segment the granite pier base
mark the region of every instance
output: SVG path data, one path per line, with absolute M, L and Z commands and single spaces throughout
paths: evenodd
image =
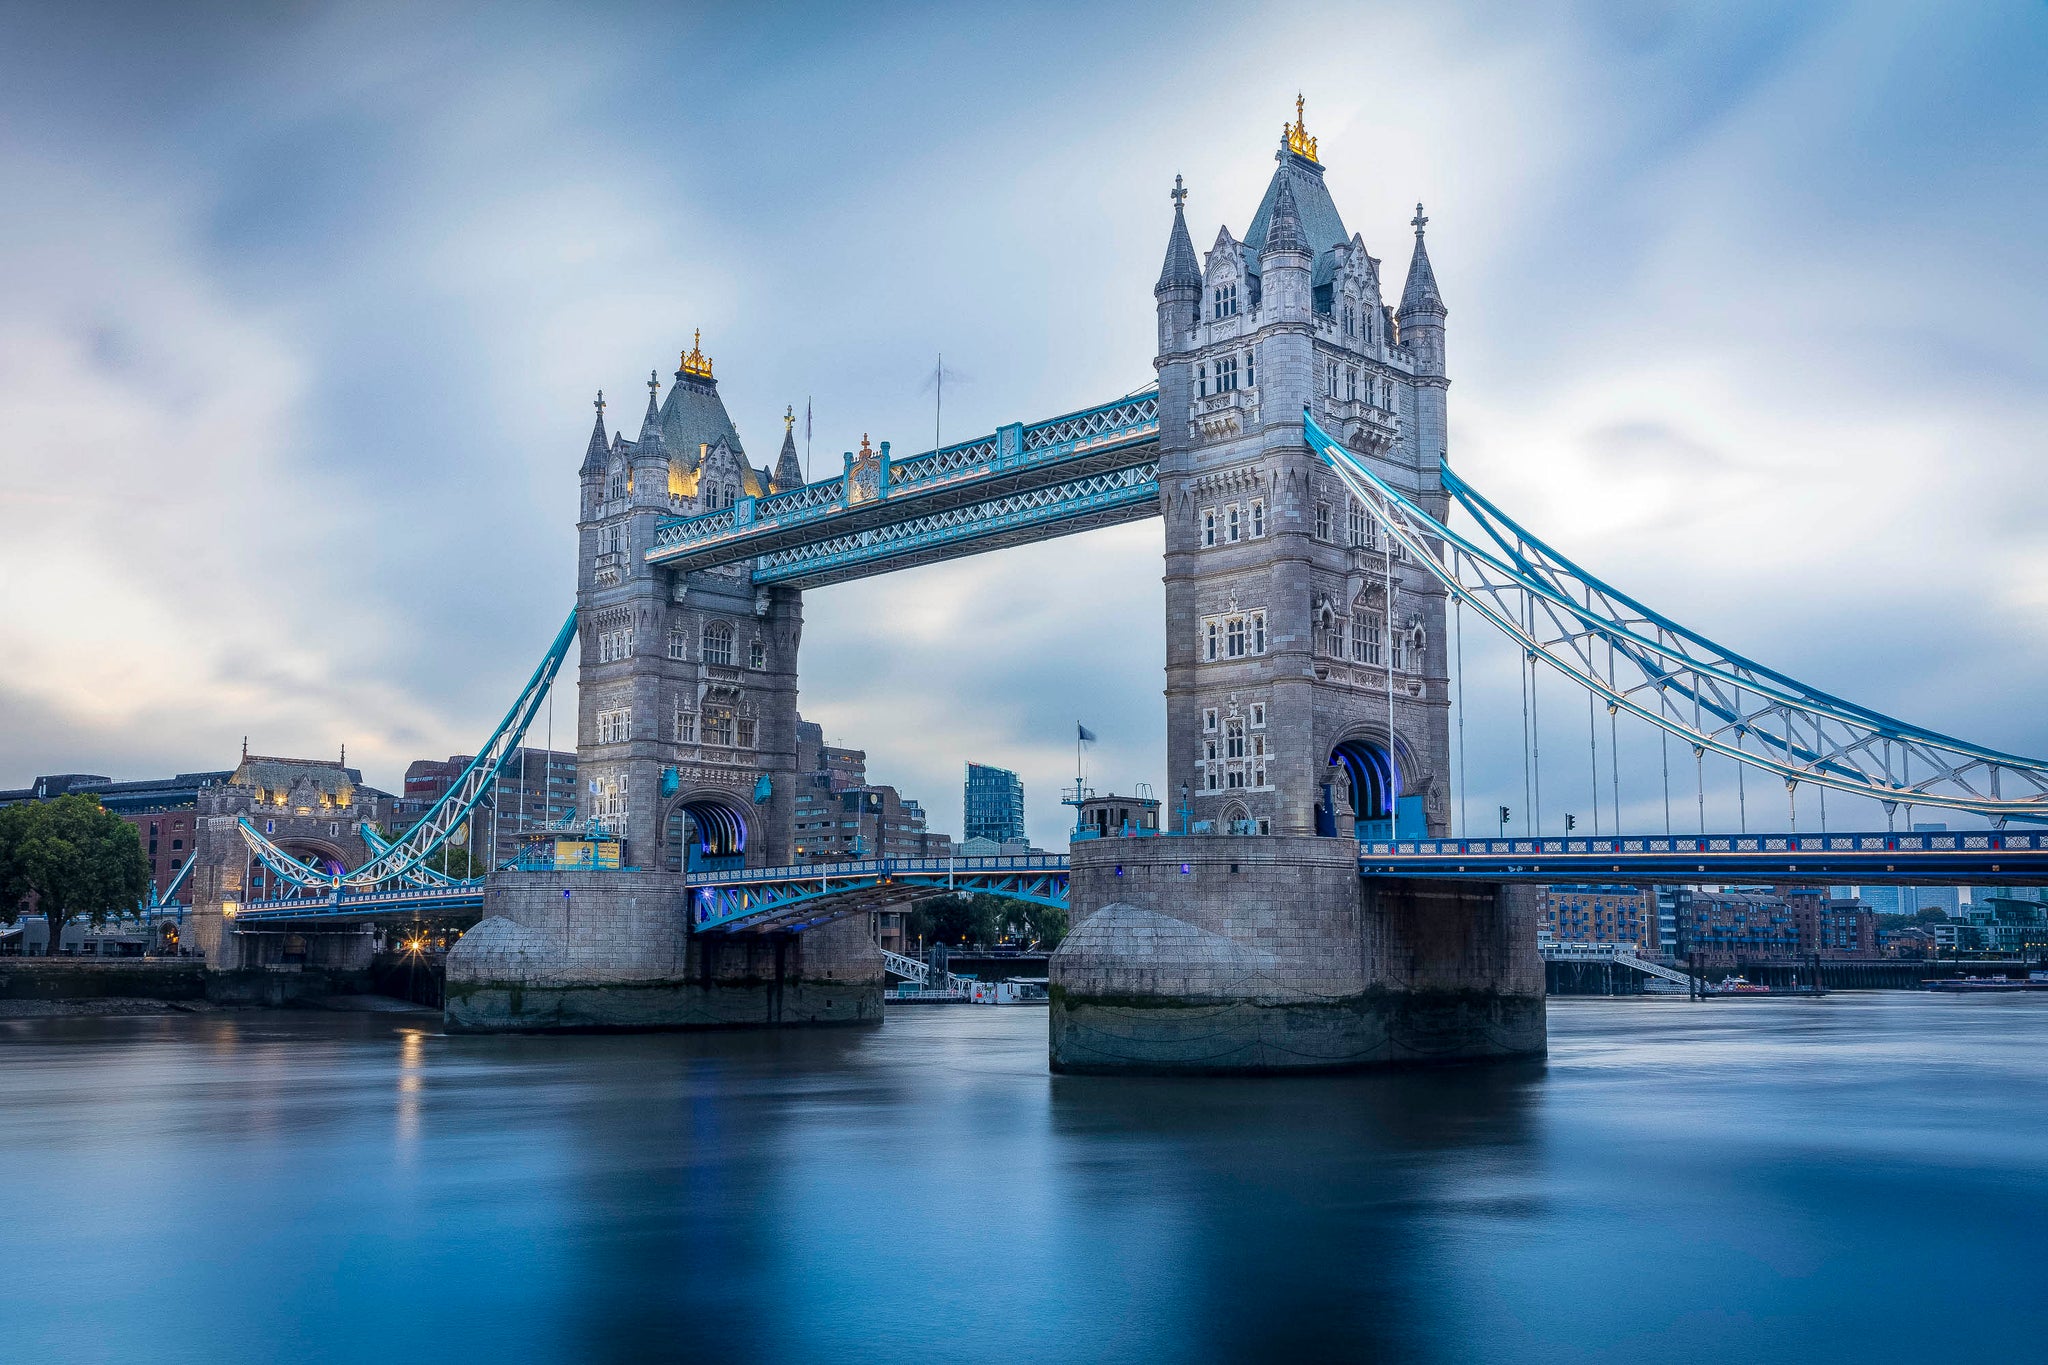
M 486 887 L 483 918 L 448 953 L 444 1013 L 449 1029 L 468 1032 L 776 1027 L 880 1023 L 884 971 L 864 914 L 790 933 L 690 935 L 682 883 L 674 872 L 535 871 L 494 873 Z
M 1049 1062 L 1056 1073 L 1271 1073 L 1541 1056 L 1546 1046 L 1543 967 L 1536 946 L 1536 894 L 1528 888 L 1457 882 L 1359 878 L 1352 840 L 1297 836 L 1194 836 L 1076 841 L 1072 851 L 1073 929 L 1050 961 Z

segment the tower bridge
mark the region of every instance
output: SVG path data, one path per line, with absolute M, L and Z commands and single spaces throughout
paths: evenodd
M 666 388 L 655 374 L 636 436 L 607 429 L 602 394 L 580 467 L 576 610 L 475 763 L 415 830 L 373 840 L 355 869 L 309 867 L 245 821 L 237 832 L 298 899 L 239 908 L 243 924 L 349 922 L 407 902 L 427 913 L 480 906 L 484 919 L 450 952 L 448 1019 L 462 1029 L 850 1022 L 880 1017 L 880 962 L 860 919 L 874 907 L 967 888 L 1070 907 L 1075 926 L 1052 963 L 1051 1060 L 1056 1069 L 1264 1070 L 1536 1053 L 1545 1042 L 1532 884 L 1595 875 L 1604 880 L 2048 881 L 2048 838 L 2005 823 L 2048 819 L 2048 765 L 1952 738 L 1833 696 L 1718 645 L 1580 569 L 1455 473 L 1449 456 L 1445 307 L 1418 206 L 1398 295 L 1362 236 L 1346 228 L 1298 108 L 1242 239 L 1226 226 L 1197 254 L 1179 179 L 1155 299 L 1154 379 L 1097 405 L 901 458 L 865 438 L 834 478 L 806 482 L 788 422 L 774 463 L 755 466 L 741 445 L 698 337 Z M 804 863 L 794 841 L 796 691 L 805 590 L 1153 515 L 1164 520 L 1168 776 L 1186 814 L 1170 831 L 1075 841 L 1066 858 Z M 1542 665 L 1621 717 L 1783 785 L 1794 822 L 1800 788 L 1874 799 L 1886 810 L 1940 806 L 1984 817 L 1993 828 L 1948 838 L 1896 832 L 1699 835 L 1476 839 L 1454 819 L 1464 616 L 1513 644 L 1529 682 Z M 479 885 L 433 877 L 426 865 L 489 787 L 572 648 L 578 652 L 580 819 L 624 847 L 621 869 L 503 867 Z

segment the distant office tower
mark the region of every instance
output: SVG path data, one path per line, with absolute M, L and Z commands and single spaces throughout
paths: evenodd
M 964 839 L 986 838 L 999 843 L 1025 840 L 1023 788 L 1019 776 L 1013 771 L 969 762 L 966 769 L 964 801 Z
M 1905 913 L 1908 908 L 1902 893 L 1909 889 L 1895 886 L 1861 886 L 1857 888 L 1858 897 L 1877 914 L 1886 915 Z

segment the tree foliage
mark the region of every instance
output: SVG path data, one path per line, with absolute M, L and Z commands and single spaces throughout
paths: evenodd
M 1068 920 L 1064 910 L 985 893 L 959 893 L 918 902 L 910 913 L 906 927 L 912 937 L 959 947 L 987 947 L 1007 942 L 1049 949 L 1057 945 L 1066 932 Z
M 66 924 L 82 919 L 99 926 L 111 915 L 133 912 L 147 894 L 151 873 L 136 829 L 85 795 L 69 795 L 50 801 L 21 803 L 0 810 L 0 916 L 11 922 L 23 911 L 25 898 L 33 896 L 36 909 L 48 918 L 50 951 L 55 952 Z

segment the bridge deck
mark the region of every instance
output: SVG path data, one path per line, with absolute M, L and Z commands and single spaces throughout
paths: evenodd
M 1360 843 L 1362 876 L 1455 878 L 1532 883 L 1587 881 L 1674 884 L 1748 882 L 1871 885 L 2048 885 L 2048 834 L 1986 831 L 1930 833 L 1725 834 L 1596 838 L 1449 839 Z

